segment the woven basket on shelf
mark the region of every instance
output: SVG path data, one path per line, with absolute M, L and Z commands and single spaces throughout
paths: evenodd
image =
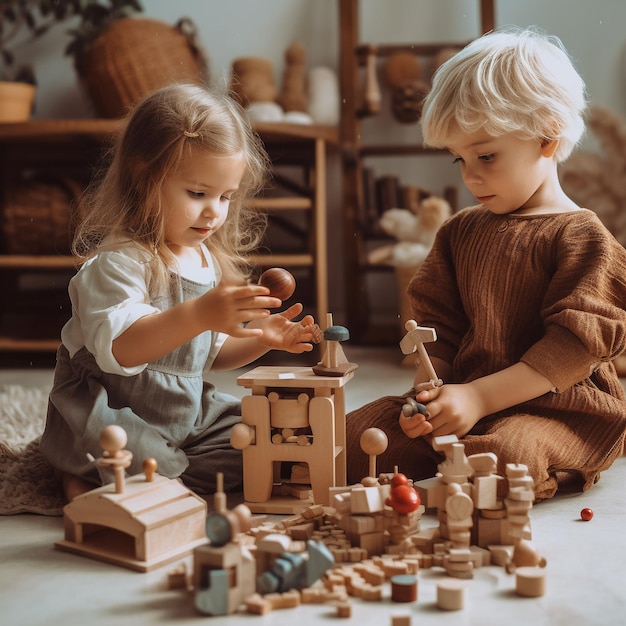
M 53 180 L 40 180 L 24 181 L 11 186 L 5 191 L 2 209 L 2 229 L 4 246 L 4 252 L 8 254 L 69 254 L 72 235 L 72 216 L 83 188 L 78 182 L 68 178 L 61 178 Z
M 193 26 L 189 20 L 183 20 L 175 27 L 157 20 L 138 18 L 124 18 L 113 22 L 91 43 L 85 53 L 80 71 L 80 78 L 99 116 L 110 118 L 124 117 L 135 103 L 150 92 L 174 82 L 202 83 L 207 81 L 206 58 L 195 42 Z

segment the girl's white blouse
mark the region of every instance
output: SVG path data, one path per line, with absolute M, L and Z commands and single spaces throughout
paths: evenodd
M 72 315 L 61 331 L 61 339 L 71 357 L 84 346 L 93 354 L 99 367 L 105 372 L 128 376 L 136 375 L 147 367 L 147 363 L 132 367 L 124 367 L 119 364 L 112 353 L 112 342 L 141 317 L 161 311 L 151 303 L 148 291 L 150 272 L 148 252 L 128 242 L 112 250 L 103 251 L 87 261 L 70 281 L 68 289 L 72 307 Z M 202 245 L 202 251 L 206 261 L 206 267 L 185 278 L 201 284 L 216 285 L 221 277 L 221 271 L 211 253 Z M 228 335 L 219 332 L 206 364 L 211 364 Z

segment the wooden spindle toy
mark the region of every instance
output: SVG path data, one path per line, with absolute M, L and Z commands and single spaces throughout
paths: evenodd
M 151 457 L 149 457 L 144 460 L 143 464 L 143 468 L 145 476 L 147 482 L 154 482 L 154 476 L 156 472 L 157 468 L 157 460 Z
M 386 450 L 388 445 L 388 437 L 381 429 L 375 428 L 369 428 L 362 433 L 360 440 L 360 445 L 363 452 L 369 456 L 369 477 L 376 477 L 376 458 Z
M 115 481 L 115 492 L 119 494 L 124 493 L 125 481 L 124 476 L 126 468 L 130 466 L 133 455 L 131 451 L 123 449 L 127 442 L 127 436 L 126 432 L 122 427 L 115 425 L 111 425 L 104 428 L 100 435 L 99 442 L 103 450 L 103 456 L 97 459 L 96 462 L 100 467 L 113 469 Z

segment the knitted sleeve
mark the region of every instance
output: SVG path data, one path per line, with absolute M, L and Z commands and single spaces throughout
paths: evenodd
M 549 379 L 558 390 L 562 390 L 588 377 L 601 362 L 614 360 L 626 347 L 626 251 L 608 232 L 594 214 L 585 211 L 589 218 L 568 222 L 555 238 L 554 271 L 545 296 L 541 313 L 545 331 L 543 337 L 529 348 L 521 359 Z

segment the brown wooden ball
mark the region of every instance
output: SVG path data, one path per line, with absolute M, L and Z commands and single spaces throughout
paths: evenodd
M 291 297 L 295 291 L 296 283 L 295 279 L 292 274 L 285 269 L 281 268 L 270 268 L 262 273 L 257 284 L 266 287 L 270 290 L 270 295 L 284 301 Z

